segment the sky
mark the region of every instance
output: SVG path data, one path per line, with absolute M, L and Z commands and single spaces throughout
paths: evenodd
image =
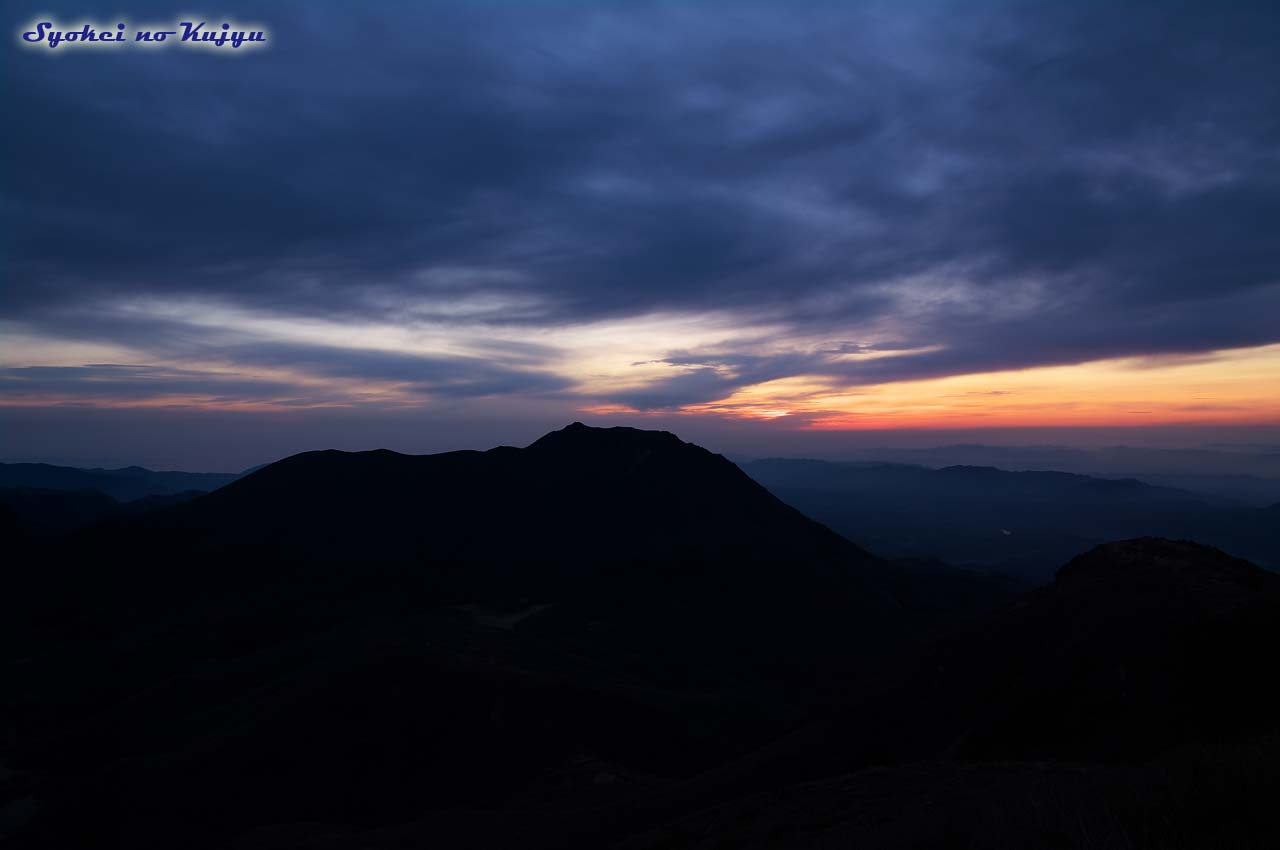
M 261 24 L 269 42 L 258 50 L 27 47 L 18 36 L 36 21 L 106 25 L 192 20 L 187 5 L 113 3 L 5 3 L 0 231 L 0 459 L 230 469 L 321 446 L 429 451 L 527 442 L 572 420 L 666 428 L 722 451 L 813 454 L 859 443 L 934 445 L 950 441 L 1166 444 L 1218 440 L 1280 444 L 1280 5 L 1251 3 L 646 1 L 209 4 L 194 19 Z

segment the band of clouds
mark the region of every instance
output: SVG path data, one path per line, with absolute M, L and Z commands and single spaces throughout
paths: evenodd
M 0 395 L 33 390 L 97 398 L 114 386 L 120 400 L 194 392 L 203 381 L 209 398 L 333 400 L 322 380 L 384 382 L 410 398 L 540 395 L 653 410 L 716 401 L 742 387 L 804 374 L 845 386 L 1141 355 L 1157 357 L 1260 345 L 1277 341 L 1280 196 L 1280 60 L 1276 11 L 1258 3 L 1219 8 L 1171 4 L 811 4 L 784 14 L 767 4 L 434 4 L 418 10 L 324 4 L 272 7 L 273 49 L 242 63 L 213 63 L 198 55 L 11 57 L 3 85 L 6 108 L 23 117 L 3 139 L 5 161 L 22 165 L 3 186 L 5 317 L 34 335 L 129 345 L 143 371 L 38 373 L 11 352 Z M 346 323 L 403 331 L 427 323 L 442 340 L 501 339 L 488 351 L 422 353 L 236 332 L 153 312 L 143 336 L 116 307 L 139 300 L 180 304 L 199 298 L 283 324 Z M 595 381 L 585 364 L 608 339 L 558 340 L 581 326 L 624 327 L 654 314 L 717 317 L 743 331 L 707 344 L 696 324 L 636 355 L 642 380 Z M 849 361 L 832 346 L 898 344 L 891 356 Z

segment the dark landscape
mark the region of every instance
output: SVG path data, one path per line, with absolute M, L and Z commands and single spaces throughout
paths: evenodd
M 0 850 L 1276 850 L 1280 831 L 1280 2 L 1261 0 L 282 0 L 191 7 L 162 0 L 6 0 L 0 12 L 0 607 Z
M 1103 544 L 1066 560 L 1047 584 L 925 560 L 884 560 L 792 509 L 725 459 L 664 432 L 572 425 L 524 447 L 413 457 L 385 451 L 304 453 L 267 466 L 203 495 L 173 494 L 143 509 L 88 490 L 7 490 L 3 523 L 17 565 L 4 598 L 3 808 L 6 843 L 16 847 L 664 847 L 1140 847 L 1265 846 L 1276 779 L 1278 697 L 1269 668 L 1280 641 L 1280 576 L 1203 544 L 1147 537 Z M 61 514 L 69 501 L 116 505 L 87 521 L 39 520 L 36 506 Z M 47 494 L 45 502 L 15 500 L 13 492 Z M 156 476 L 156 489 L 186 483 Z M 884 469 L 864 470 L 882 486 Z
M 1047 579 L 1073 555 L 1107 541 L 1144 536 L 1190 539 L 1218 546 L 1272 569 L 1280 568 L 1280 500 L 1262 507 L 1230 498 L 1148 483 L 1134 478 L 1106 478 L 1052 471 L 1008 471 L 989 466 L 956 465 L 933 469 L 922 466 L 872 462 L 839 463 L 780 459 L 745 462 L 742 469 L 784 500 L 848 538 L 857 541 L 879 553 L 897 557 L 938 558 L 957 566 L 992 569 L 1038 581 Z

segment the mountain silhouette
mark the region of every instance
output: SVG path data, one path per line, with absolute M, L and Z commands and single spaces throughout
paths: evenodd
M 331 451 L 303 453 L 275 463 L 159 519 L 222 542 L 270 546 L 311 557 L 406 558 L 479 562 L 512 559 L 560 564 L 734 558 L 745 561 L 834 559 L 869 560 L 868 554 L 779 501 L 727 460 L 666 433 L 623 428 L 595 429 L 577 423 L 543 437 L 528 447 L 410 456 L 384 450 L 355 453 Z
M 1217 744 L 1271 733 L 1280 709 L 1280 689 L 1264 674 L 1280 644 L 1280 575 L 1198 543 L 1146 538 L 1101 545 L 1063 565 L 1051 583 L 950 631 L 933 643 L 895 684 L 814 725 L 779 746 L 766 763 L 789 763 L 797 776 L 812 776 L 872 764 L 950 759 L 974 761 L 1021 760 L 1079 763 L 1138 763 L 1181 747 Z
M 196 830 L 209 845 L 265 824 L 337 818 L 342 824 L 396 823 L 428 811 L 493 807 L 515 793 L 570 799 L 619 793 L 571 770 L 570 791 L 546 783 L 576 759 L 609 764 L 608 774 L 668 784 L 746 752 L 793 726 L 816 704 L 875 678 L 931 630 L 1009 598 L 1009 584 L 935 565 L 883 562 L 779 501 L 726 459 L 665 433 L 574 424 L 524 447 L 412 457 L 391 452 L 311 452 L 279 461 L 199 498 L 83 529 L 48 547 L 4 619 L 6 645 L 25 647 L 5 667 L 16 689 L 6 712 L 19 734 L 13 761 L 43 784 L 31 789 L 49 814 L 30 829 L 42 841 L 66 847 L 108 830 L 127 846 L 166 846 Z
M 627 848 L 789 847 L 1268 846 L 1280 833 L 1270 809 L 1280 783 L 1273 761 L 1280 753 L 1280 692 L 1269 672 L 1280 644 L 1280 576 L 1201 544 L 1148 538 L 1102 545 L 1062 566 L 1054 582 L 939 638 L 900 683 L 684 788 L 685 800 L 722 800 L 626 843 Z
M 927 692 L 950 694 L 949 720 L 930 724 L 931 730 L 957 732 L 944 749 L 963 757 L 1107 761 L 1143 759 L 1180 746 L 1259 733 L 1273 726 L 1280 707 L 1280 695 L 1259 672 L 1269 666 L 1280 643 L 1280 576 L 1201 544 L 1148 538 L 1102 545 L 1063 565 L 1052 584 L 987 617 L 942 645 L 922 663 L 920 677 L 907 688 L 904 703 Z
M 97 490 L 53 490 L 25 488 L 0 488 L 0 516 L 12 535 L 26 535 L 62 532 L 120 515 L 120 506 L 115 500 Z
M 30 539 L 65 533 L 98 523 L 145 513 L 159 508 L 184 502 L 202 495 L 204 491 L 186 491 L 145 496 L 126 502 L 120 502 L 97 490 L 66 490 L 19 487 L 0 489 L 0 525 L 9 530 L 11 546 L 18 540 L 26 546 Z
M 856 820 L 879 805 L 907 811 L 933 788 L 955 819 L 1048 775 L 1049 793 L 1092 795 L 1108 807 L 1116 777 L 1185 746 L 1237 746 L 1275 729 L 1275 705 L 1264 686 L 1276 639 L 1275 575 L 1198 544 L 1143 539 L 1100 547 L 1065 565 L 1052 585 L 1018 596 L 1008 581 L 931 562 L 882 560 L 787 506 L 724 458 L 665 433 L 573 424 L 524 447 L 414 457 L 386 451 L 304 453 L 267 466 L 213 492 L 30 542 L 0 604 L 0 672 L 7 686 L 0 708 L 0 834 L 14 847 L 491 847 L 697 846 L 700 833 L 728 846 L 802 846 L 769 793 Z M 1027 767 L 1036 760 L 1091 765 L 1084 774 Z M 1009 847 L 1034 845 L 1020 825 Z

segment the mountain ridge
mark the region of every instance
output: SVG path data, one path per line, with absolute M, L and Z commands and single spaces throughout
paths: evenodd
M 27 488 L 53 490 L 96 490 L 120 502 L 132 501 L 146 496 L 170 494 L 193 491 L 210 491 L 236 480 L 242 473 L 198 473 L 174 471 L 156 471 L 137 466 L 131 466 L 115 469 L 70 467 L 41 463 L 0 463 L 0 488 Z
M 988 466 L 956 465 L 939 468 L 878 462 L 832 463 L 823 461 L 774 459 L 743 463 L 744 470 L 789 503 L 849 538 L 889 557 L 934 557 L 955 565 L 990 568 L 1041 581 L 1050 579 L 1055 568 L 1083 550 L 1108 541 L 1147 536 L 1195 539 L 1230 550 L 1272 568 L 1280 568 L 1280 530 L 1262 509 L 1134 479 L 1101 478 L 1069 472 L 1011 471 Z
M 1036 775 L 1035 762 L 1110 764 L 1106 776 L 1183 745 L 1218 745 L 1274 728 L 1275 707 L 1257 678 L 1277 641 L 1275 577 L 1207 546 L 1143 539 L 1099 547 L 1064 565 L 1053 584 L 1019 595 L 1006 583 L 932 563 L 883 561 L 790 507 L 727 460 L 670 434 L 571 425 L 525 447 L 414 456 L 384 450 L 296 454 L 192 500 L 80 530 L 33 547 L 15 592 L 0 599 L 0 673 L 11 686 L 0 704 L 0 719 L 13 733 L 0 742 L 0 801 L 35 799 L 38 810 L 13 845 L 25 849 L 117 843 L 127 847 L 450 846 L 601 847 L 656 829 L 658 847 L 698 846 L 684 825 L 701 812 L 771 810 L 777 787 L 856 819 L 882 791 L 899 807 L 978 777 L 982 789 L 948 808 L 956 817 Z M 749 818 L 714 819 L 712 833 L 747 846 L 770 846 Z M 1014 760 L 1010 777 L 988 766 Z

